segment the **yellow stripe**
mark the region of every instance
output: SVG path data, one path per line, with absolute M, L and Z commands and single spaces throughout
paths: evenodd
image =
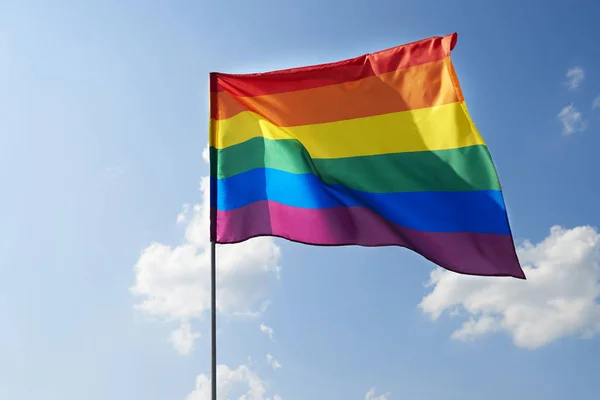
M 283 139 L 295 139 L 302 143 L 313 158 L 336 158 L 405 152 L 451 149 L 485 143 L 468 116 L 464 103 L 455 103 L 415 110 L 327 123 L 289 127 L 279 127 L 257 114 L 250 112 L 243 112 L 226 120 L 211 120 L 211 146 L 221 149 L 244 142 L 255 137 L 263 137 L 274 140 Z

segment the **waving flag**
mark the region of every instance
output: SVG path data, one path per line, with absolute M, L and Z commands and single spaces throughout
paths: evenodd
M 498 177 L 484 141 L 470 118 L 450 57 L 458 36 L 436 37 L 335 63 L 263 73 L 239 75 L 216 73 L 210 75 L 211 107 L 210 141 L 211 179 L 211 239 L 217 243 L 236 243 L 258 236 L 275 236 L 311 245 L 403 246 L 452 271 L 476 275 L 525 277 L 517 258 Z

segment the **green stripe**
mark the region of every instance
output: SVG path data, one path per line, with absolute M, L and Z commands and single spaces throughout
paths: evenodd
M 320 177 L 322 181 L 328 184 L 341 184 L 352 189 L 376 193 L 399 192 L 501 190 L 490 155 L 485 145 L 470 146 L 456 149 L 425 152 L 410 152 L 368 156 L 328 159 L 312 159 L 302 145 L 297 140 L 273 140 L 257 137 L 245 142 L 219 150 L 211 147 L 212 174 L 220 178 L 227 178 L 257 168 L 270 168 L 297 174 L 311 173 Z

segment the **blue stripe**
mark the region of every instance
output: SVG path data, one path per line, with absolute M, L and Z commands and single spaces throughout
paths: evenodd
M 341 185 L 328 185 L 312 174 L 294 174 L 274 169 L 258 168 L 224 179 L 211 178 L 211 204 L 216 206 L 218 210 L 229 210 L 239 208 L 261 200 L 268 200 L 299 208 L 323 208 L 361 206 L 371 209 L 389 221 L 405 227 L 428 232 L 466 232 L 510 234 L 504 203 L 500 191 L 432 192 L 370 193 L 349 189 Z

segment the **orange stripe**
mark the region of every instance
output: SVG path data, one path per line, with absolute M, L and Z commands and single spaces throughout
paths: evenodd
M 450 57 L 448 57 L 444 60 L 447 66 L 447 69 L 449 73 L 459 102 L 464 103 L 464 97 L 455 69 Z
M 226 91 L 235 96 L 248 97 L 302 90 L 326 86 L 363 79 L 369 76 L 379 75 L 397 70 L 440 60 L 449 56 L 457 41 L 457 35 L 456 33 L 441 37 L 434 37 L 384 50 L 337 62 L 262 73 L 248 74 L 230 74 L 214 72 L 210 74 L 210 92 Z
M 462 97 L 456 92 L 449 57 L 442 60 L 366 78 L 356 81 L 306 90 L 252 97 L 236 97 L 224 91 L 212 93 L 212 118 L 216 120 L 228 119 L 244 111 L 250 111 L 263 117 L 275 125 L 284 127 L 324 123 L 419 109 L 462 101 Z

